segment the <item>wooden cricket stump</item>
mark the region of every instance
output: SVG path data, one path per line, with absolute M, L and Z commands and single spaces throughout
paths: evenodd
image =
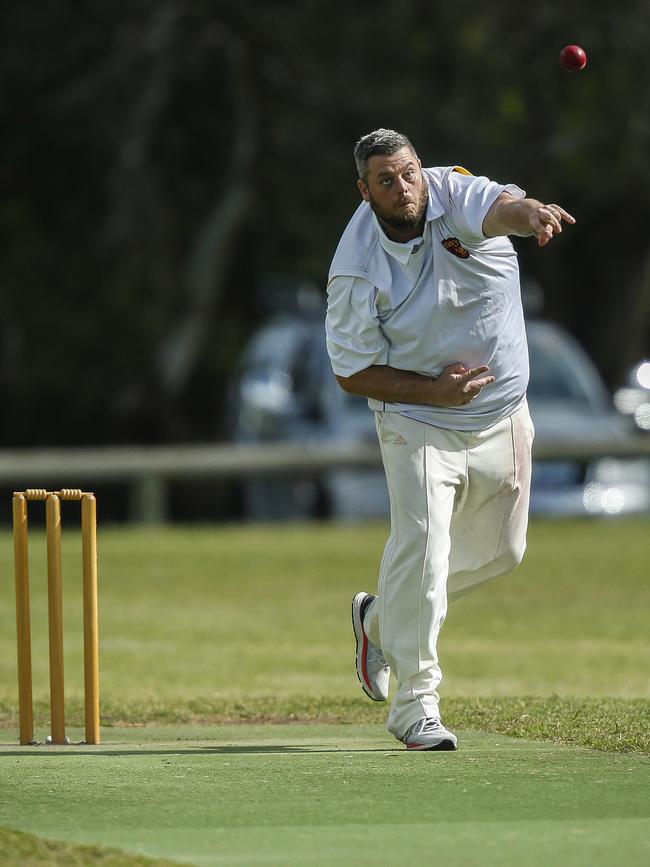
M 99 668 L 96 500 L 94 494 L 76 489 L 64 489 L 53 492 L 42 489 L 29 489 L 13 495 L 13 521 L 16 599 L 18 682 L 20 744 L 35 744 L 33 717 L 30 602 L 28 501 L 44 501 L 46 517 L 49 654 L 51 733 L 45 743 L 62 744 L 70 743 L 65 732 L 65 704 L 63 638 L 63 604 L 61 538 L 61 501 L 81 501 L 84 672 L 85 744 L 100 744 L 99 699 Z

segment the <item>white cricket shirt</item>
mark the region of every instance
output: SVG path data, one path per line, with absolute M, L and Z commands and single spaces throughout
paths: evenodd
M 360 204 L 340 239 L 329 273 L 326 325 L 327 346 L 334 372 L 345 378 L 372 365 L 385 365 L 436 377 L 446 365 L 459 361 L 469 369 L 486 363 L 497 380 L 463 407 L 434 407 L 406 404 L 391 404 L 369 399 L 370 409 L 397 412 L 429 424 L 462 431 L 483 430 L 515 411 L 524 399 L 529 377 L 529 363 L 516 253 L 508 237 L 484 238 L 481 225 L 490 206 L 503 190 L 522 198 L 526 193 L 515 185 L 501 185 L 454 167 L 424 169 L 430 192 L 423 236 L 405 243 L 395 243 L 385 235 L 367 202 Z

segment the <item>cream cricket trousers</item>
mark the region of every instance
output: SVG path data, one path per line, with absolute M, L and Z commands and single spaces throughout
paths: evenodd
M 399 738 L 420 718 L 438 716 L 439 696 L 437 690 L 442 678 L 437 651 L 438 636 L 446 615 L 448 599 L 458 598 L 484 582 L 509 571 L 520 563 L 526 547 L 531 468 L 531 450 L 534 428 L 525 402 L 514 414 L 481 432 L 460 432 L 431 426 L 392 412 L 376 412 L 376 423 L 391 505 L 391 532 L 382 558 L 377 599 L 368 607 L 363 624 L 371 641 L 380 647 L 397 680 L 397 691 L 392 702 L 387 728 Z

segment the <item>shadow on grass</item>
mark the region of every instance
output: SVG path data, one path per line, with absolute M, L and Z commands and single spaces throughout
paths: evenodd
M 319 753 L 342 754 L 404 752 L 402 747 L 383 747 L 352 748 L 346 747 L 334 748 L 323 745 L 305 746 L 307 745 L 289 746 L 282 745 L 250 746 L 234 745 L 232 746 L 214 746 L 167 749 L 146 749 L 122 750 L 118 749 L 80 750 L 71 750 L 67 752 L 64 748 L 53 750 L 48 746 L 5 750 L 0 747 L 0 761 L 4 758 L 35 756 L 50 758 L 56 758 L 62 756 L 100 756 L 104 757 L 153 756 L 175 755 L 179 756 L 194 755 L 241 755 L 264 754 L 312 754 Z

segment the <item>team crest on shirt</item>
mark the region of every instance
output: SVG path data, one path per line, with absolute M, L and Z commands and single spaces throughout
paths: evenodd
M 443 239 L 441 243 L 446 250 L 459 258 L 464 259 L 469 258 L 470 254 L 468 250 L 464 248 L 458 239 L 452 236 L 451 238 Z

